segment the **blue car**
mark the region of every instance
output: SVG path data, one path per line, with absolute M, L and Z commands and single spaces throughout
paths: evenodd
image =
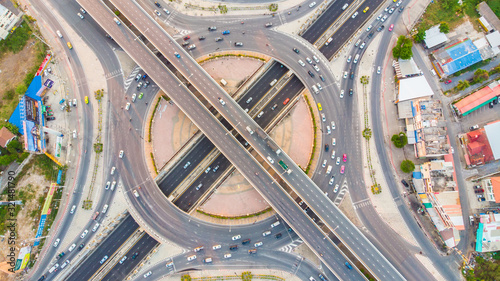
M 222 32 L 222 35 L 226 35 L 230 34 L 230 31 L 228 30 L 226 30 Z
M 348 269 L 352 269 L 352 266 L 347 262 L 345 262 L 345 264 Z
M 181 57 L 179 53 L 176 52 L 174 53 L 177 58 L 180 58 Z
M 59 104 L 63 104 L 65 101 L 65 99 L 61 99 L 63 100 L 60 100 Z

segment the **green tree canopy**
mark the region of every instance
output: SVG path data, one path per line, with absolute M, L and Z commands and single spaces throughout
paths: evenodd
M 417 34 L 414 35 L 414 39 L 416 43 L 420 43 L 424 41 L 426 36 L 425 30 L 422 28 L 418 30 Z
M 412 47 L 413 43 L 410 39 L 403 35 L 401 35 L 398 39 L 396 45 L 393 49 L 393 54 L 394 58 L 399 59 L 397 58 L 406 59 L 410 59 L 412 56 Z
M 391 140 L 396 147 L 399 148 L 403 148 L 408 142 L 407 137 L 405 133 L 402 132 L 398 134 L 394 134 L 391 139 Z
M 414 171 L 415 170 L 415 166 L 413 162 L 410 160 L 405 160 L 401 162 L 400 169 L 405 173 L 410 173 Z
M 468 81 L 466 80 L 460 80 L 457 85 L 456 88 L 461 91 L 462 90 L 463 90 L 469 87 L 470 85 Z
M 477 69 L 474 73 L 473 79 L 474 83 L 481 83 L 489 79 L 489 76 L 488 71 L 481 69 Z
M 441 22 L 440 26 L 439 27 L 440 32 L 444 33 L 446 33 L 444 34 L 449 33 L 449 25 L 445 22 Z

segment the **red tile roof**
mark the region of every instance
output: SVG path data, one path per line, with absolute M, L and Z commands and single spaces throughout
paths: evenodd
M 500 84 L 492 89 L 489 86 L 485 87 L 478 91 L 468 96 L 456 103 L 454 105 L 461 114 L 465 113 L 486 102 L 496 96 L 500 96 Z

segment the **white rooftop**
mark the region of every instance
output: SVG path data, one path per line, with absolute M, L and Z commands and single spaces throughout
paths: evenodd
M 431 96 L 434 94 L 430 86 L 424 76 L 415 76 L 417 77 L 408 78 L 399 80 L 399 102 L 413 99 L 418 98 Z
M 425 43 L 428 48 L 432 48 L 438 45 L 447 41 L 448 39 L 446 35 L 439 30 L 439 25 L 435 25 L 437 26 L 432 27 L 426 31 L 425 32 L 426 36 L 425 37 Z
M 499 31 L 495 31 L 495 32 L 487 34 L 486 37 L 486 38 L 492 47 L 498 47 L 500 44 L 500 33 Z
M 498 141 L 500 138 L 500 122 L 496 122 L 496 123 L 485 125 L 484 128 L 485 131 L 495 160 L 496 160 L 500 159 L 500 142 Z

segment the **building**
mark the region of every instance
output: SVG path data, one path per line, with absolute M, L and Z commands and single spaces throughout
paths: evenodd
M 2 127 L 0 130 L 0 146 L 4 148 L 8 145 L 9 142 L 16 138 L 16 136 L 12 133 L 5 127 Z
M 498 55 L 500 52 L 500 33 L 499 31 L 495 31 L 486 35 L 486 38 L 491 46 L 492 52 L 494 55 Z
M 448 42 L 448 39 L 446 35 L 439 30 L 439 25 L 436 25 L 425 31 L 425 37 L 424 41 L 426 48 L 431 49 L 440 47 L 444 45 L 444 44 Z
M 419 166 L 420 171 L 414 172 L 413 177 L 414 186 L 425 209 L 441 236 L 445 244 L 449 247 L 454 247 L 459 243 L 460 239 L 459 230 L 465 230 L 463 221 L 459 195 L 456 182 L 456 176 L 452 154 L 446 154 L 443 159 L 434 159 Z
M 413 58 L 408 59 L 410 60 L 406 60 L 400 59 L 397 61 L 393 61 L 393 66 L 397 75 L 398 79 L 406 78 L 421 75 L 421 71 L 416 64 L 413 59 Z
M 485 200 L 491 202 L 496 203 L 500 203 L 500 177 L 491 177 L 481 180 L 480 185 L 484 190 L 484 196 Z
M 483 88 L 464 98 L 453 104 L 454 109 L 455 108 L 458 115 L 465 116 L 478 109 L 486 105 L 499 97 L 500 97 L 500 84 L 498 81 L 494 81 Z
M 398 102 L 416 99 L 418 98 L 429 97 L 433 96 L 434 92 L 427 81 L 424 76 L 418 76 L 399 80 Z
M 493 30 L 500 31 L 500 20 L 495 14 L 491 8 L 490 8 L 486 2 L 481 2 L 481 3 L 477 5 L 477 10 L 480 15 L 484 18 L 486 22 L 490 25 L 489 30 Z M 483 28 L 485 28 L 486 29 L 487 28 L 483 26 Z
M 464 155 L 467 166 L 472 167 L 485 164 L 500 159 L 500 142 L 497 141 L 500 137 L 500 120 L 493 122 L 486 125 L 482 128 L 475 130 L 459 136 L 462 146 L 465 147 L 465 151 Z
M 474 64 L 483 60 L 480 49 L 469 39 L 467 38 L 462 40 L 454 42 L 445 47 L 439 49 L 432 52 L 433 59 L 432 62 L 434 68 L 440 77 L 446 77 L 453 74 Z M 482 47 L 490 47 L 489 46 L 479 46 Z
M 492 213 L 483 213 L 479 215 L 479 222 L 476 234 L 476 252 L 491 252 L 500 250 L 500 214 Z
M 5 39 L 15 28 L 16 24 L 21 20 L 23 13 L 18 12 L 9 1 L 1 1 L 0 4 L 0 40 Z

